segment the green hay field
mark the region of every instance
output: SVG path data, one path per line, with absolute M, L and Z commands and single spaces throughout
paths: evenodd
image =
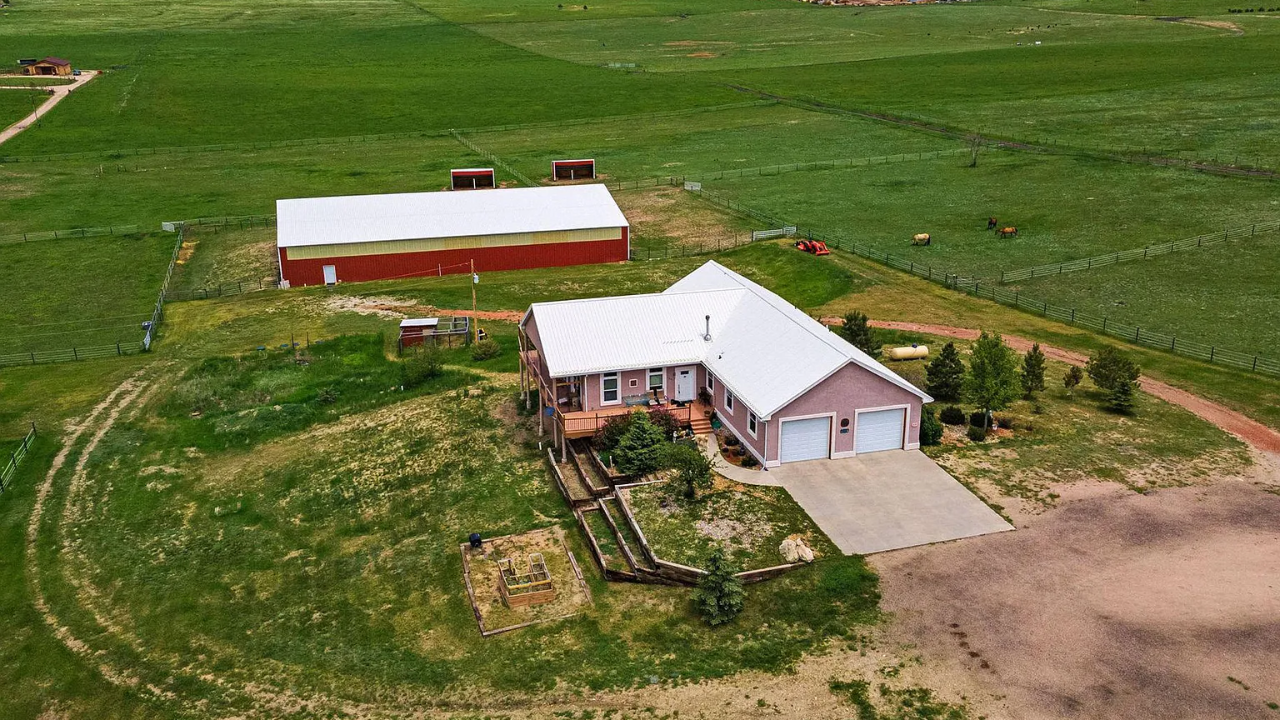
M 5 128 L 32 112 L 36 104 L 44 102 L 45 96 L 43 92 L 23 90 L 0 90 L 0 129 Z M 10 82 L 0 78 L 0 85 L 6 85 Z

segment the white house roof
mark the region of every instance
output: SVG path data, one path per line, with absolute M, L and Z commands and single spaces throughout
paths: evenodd
M 450 191 L 287 199 L 277 200 L 277 247 L 290 247 L 592 229 L 630 226 L 604 184 L 567 186 L 499 189 L 461 192 Z
M 533 304 L 528 312 L 536 318 L 542 356 L 554 378 L 636 368 L 701 363 L 764 420 L 844 366 L 852 362 L 928 401 L 924 393 L 775 294 L 714 262 L 708 262 L 660 294 L 611 297 Z M 704 339 L 709 325 L 710 339 Z

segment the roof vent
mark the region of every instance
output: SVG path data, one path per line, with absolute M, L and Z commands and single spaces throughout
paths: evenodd
M 710 315 L 705 315 L 706 328 L 705 332 L 703 336 L 704 341 L 711 342 L 710 323 Z

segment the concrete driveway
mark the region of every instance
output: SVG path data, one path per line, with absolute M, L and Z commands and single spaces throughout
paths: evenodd
M 791 463 L 769 470 L 770 479 L 783 486 L 845 554 L 867 554 L 1011 530 L 1013 527 L 919 450 L 876 452 L 852 458 Z

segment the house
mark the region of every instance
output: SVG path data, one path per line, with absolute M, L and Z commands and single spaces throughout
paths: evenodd
M 69 61 L 56 57 L 47 57 L 43 59 L 29 63 L 22 63 L 23 74 L 37 76 L 66 76 L 72 74 L 73 69 Z
M 282 281 L 294 286 L 443 275 L 458 273 L 481 272 L 626 261 L 629 256 L 629 223 L 604 185 L 496 189 L 479 192 L 427 192 L 277 200 L 277 246 Z
M 562 449 L 568 439 L 593 435 L 610 416 L 640 408 L 664 408 L 691 425 L 709 408 L 761 463 L 770 468 L 787 462 L 842 457 L 888 450 L 918 448 L 921 408 L 932 398 L 777 295 L 715 262 L 708 262 L 661 293 L 532 304 L 520 323 L 522 389 L 536 390 L 541 406 L 540 421 L 549 417 L 556 442 Z

